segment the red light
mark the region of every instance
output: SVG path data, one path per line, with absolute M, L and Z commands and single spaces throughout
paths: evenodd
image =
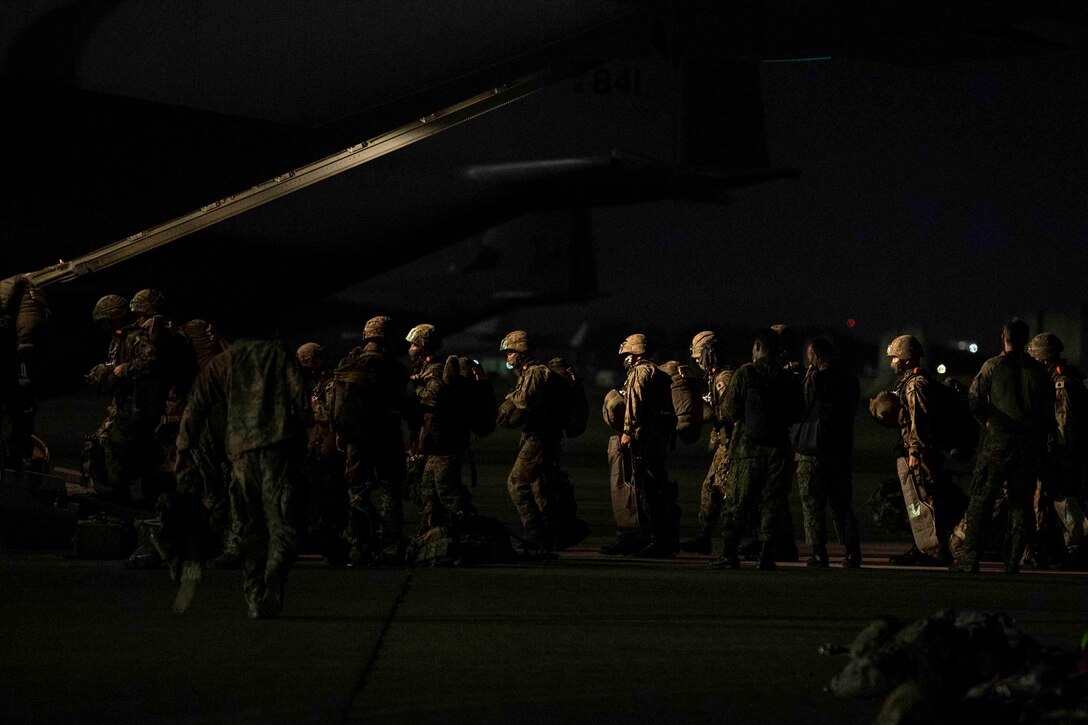
M 851 329 L 855 328 L 857 324 L 856 320 L 853 318 L 849 318 L 847 321 L 847 327 Z

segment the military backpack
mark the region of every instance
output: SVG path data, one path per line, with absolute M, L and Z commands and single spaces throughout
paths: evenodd
M 685 445 L 694 443 L 699 439 L 703 420 L 704 392 L 705 384 L 701 377 L 689 366 L 673 360 L 664 363 L 659 367 L 669 375 L 672 401 L 677 421 L 676 426 L 676 435 Z
M 562 406 L 564 426 L 564 432 L 568 438 L 574 438 L 584 434 L 588 423 L 589 411 L 588 398 L 580 377 L 573 368 L 562 358 L 557 357 L 550 360 L 547 364 L 548 368 L 564 381 Z

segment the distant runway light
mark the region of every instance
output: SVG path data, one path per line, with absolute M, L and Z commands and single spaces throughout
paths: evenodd
M 857 323 L 855 319 L 853 318 L 849 318 L 846 322 L 848 328 L 853 329 L 856 327 Z
M 967 348 L 967 342 L 962 340 L 957 343 L 957 348 L 962 351 L 966 350 Z
M 946 373 L 947 371 L 947 366 L 942 363 L 937 366 L 937 372 L 942 375 Z
M 977 343 L 970 343 L 968 347 L 969 352 L 973 354 L 977 353 L 979 348 Z

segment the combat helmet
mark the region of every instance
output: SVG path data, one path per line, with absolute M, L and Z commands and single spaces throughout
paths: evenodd
M 166 302 L 165 297 L 159 290 L 150 288 L 141 290 L 134 295 L 130 303 L 130 308 L 134 313 L 142 315 L 151 316 L 159 314 Z
M 391 317 L 379 315 L 371 318 L 365 323 L 363 331 L 363 340 L 381 339 L 385 339 L 388 335 L 390 325 L 392 321 Z
M 515 352 L 520 353 L 528 353 L 530 349 L 530 343 L 528 335 L 525 331 L 519 330 L 514 330 L 505 335 L 500 344 L 499 353 Z
M 636 355 L 646 355 L 650 348 L 649 340 L 645 334 L 637 333 L 628 336 L 619 347 L 618 354 L 623 355 L 631 354 Z
M 315 342 L 309 342 L 300 346 L 296 352 L 296 356 L 302 367 L 308 370 L 314 370 L 320 367 L 326 357 L 325 349 L 319 344 Z
M 129 302 L 124 298 L 118 295 L 110 294 L 102 297 L 95 304 L 92 315 L 92 319 L 96 322 L 103 320 L 108 320 L 116 322 L 122 319 L 129 309 Z
M 1042 362 L 1060 355 L 1064 348 L 1062 341 L 1052 333 L 1044 332 L 1037 335 L 1031 339 L 1026 348 L 1029 355 L 1037 361 Z
M 417 325 L 410 330 L 405 339 L 408 342 L 433 353 L 441 349 L 442 343 L 441 337 L 437 329 L 433 325 L 424 323 L 424 324 Z
M 891 357 L 897 357 L 903 360 L 911 360 L 923 357 L 924 353 L 922 345 L 916 338 L 908 334 L 896 337 L 889 345 L 886 351 L 886 356 Z
M 692 357 L 698 359 L 702 354 L 704 348 L 714 346 L 717 341 L 714 332 L 710 331 L 703 331 L 696 334 L 693 338 L 690 347 L 690 352 Z

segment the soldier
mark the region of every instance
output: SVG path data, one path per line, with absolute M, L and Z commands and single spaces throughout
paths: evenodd
M 936 416 L 949 411 L 936 411 L 937 392 L 933 386 L 940 385 L 921 364 L 924 351 L 920 342 L 911 335 L 900 335 L 891 342 L 886 351 L 892 370 L 898 378 L 896 393 L 901 405 L 899 420 L 901 453 L 897 461 L 897 468 L 904 491 L 913 490 L 917 495 L 919 505 L 916 510 L 925 520 L 912 521 L 916 543 L 905 553 L 889 557 L 889 563 L 907 566 L 945 566 L 951 561 L 947 544 L 950 535 L 963 513 L 963 494 L 947 476 L 944 467 L 944 455 L 938 440 Z
M 676 417 L 672 402 L 671 379 L 653 363 L 649 356 L 651 349 L 648 338 L 642 334 L 634 334 L 627 337 L 619 348 L 627 374 L 624 390 L 624 423 L 619 442 L 620 453 L 630 474 L 627 478 L 633 482 L 637 500 L 639 526 L 649 543 L 634 554 L 647 557 L 673 557 L 679 552 L 679 510 L 677 504 L 677 485 L 669 479 L 666 467 L 667 452 L 675 433 Z
M 349 506 L 346 534 L 350 544 L 349 563 L 356 565 L 367 563 L 403 563 L 405 543 L 402 531 L 404 490 L 406 477 L 405 448 L 401 425 L 410 390 L 408 370 L 390 354 L 386 343 L 391 330 L 391 318 L 377 315 L 365 322 L 363 334 L 364 346 L 354 348 L 340 363 L 335 370 L 331 409 L 338 447 L 345 452 L 345 477 L 347 482 Z
M 304 513 L 304 546 L 314 545 L 330 564 L 344 564 L 345 556 L 339 535 L 346 521 L 346 494 L 344 486 L 344 456 L 337 449 L 329 408 L 334 373 L 328 362 L 328 354 L 322 346 L 315 342 L 306 342 L 296 350 L 296 358 L 311 383 L 310 405 L 313 421 L 307 432 L 307 451 L 303 464 L 304 490 L 299 492 L 299 507 Z
M 790 374 L 776 363 L 780 342 L 776 332 L 769 329 L 757 334 L 753 344 L 752 361 L 741 366 L 734 374 L 724 396 L 723 408 L 726 416 L 734 425 L 729 454 L 730 498 L 724 501 L 721 524 L 723 547 L 721 558 L 710 563 L 713 568 L 740 569 L 737 546 L 747 522 L 758 518 L 757 540 L 761 543 L 756 565 L 761 570 L 775 570 L 774 541 L 784 537 L 781 488 L 789 486 L 792 458 L 789 454 L 789 425 L 797 416 L 798 393 Z
M 853 432 L 855 415 L 860 401 L 860 388 L 858 378 L 844 369 L 834 360 L 832 343 L 824 338 L 816 338 L 808 345 L 806 353 L 808 365 L 803 384 L 803 394 L 806 413 L 801 422 L 795 425 L 793 438 L 798 482 L 803 508 L 806 533 L 812 548 L 812 555 L 806 563 L 811 567 L 825 567 L 829 566 L 825 510 L 830 505 L 832 518 L 845 547 L 844 568 L 856 568 L 861 566 L 858 526 L 852 503 Z
M 780 493 L 781 499 L 774 509 L 784 518 L 777 526 L 783 533 L 773 544 L 776 561 L 799 562 L 799 551 L 796 544 L 795 532 L 789 499 L 790 486 Z M 770 327 L 779 337 L 780 348 L 776 358 L 777 362 L 790 376 L 796 389 L 800 394 L 805 368 L 794 356 L 798 347 L 798 337 L 795 329 L 784 324 L 775 324 Z M 788 464 L 791 469 L 790 478 L 794 478 L 797 470 L 792 457 Z M 752 559 L 758 556 L 758 551 L 751 551 L 746 558 Z M 758 544 L 758 538 L 751 543 L 754 545 Z
M 175 470 L 178 494 L 198 496 L 208 510 L 208 523 L 211 531 L 218 539 L 221 551 L 204 565 L 213 569 L 237 569 L 241 564 L 241 529 L 232 512 L 231 485 L 232 466 L 225 447 L 227 432 L 227 408 L 225 399 L 216 399 L 205 403 L 206 413 L 197 424 L 193 417 L 182 412 L 174 449 L 188 451 L 185 460 L 179 463 L 175 456 Z M 197 359 L 200 372 L 204 371 L 218 355 L 229 348 L 229 344 L 212 333 L 208 324 L 198 320 L 187 324 L 192 326 L 187 334 L 193 339 L 201 339 L 200 327 L 207 337 L 200 346 L 202 353 Z M 193 383 L 203 385 L 200 395 L 209 396 L 208 378 L 199 378 Z
M 309 387 L 294 356 L 280 342 L 240 338 L 226 351 L 212 359 L 193 386 L 184 415 L 188 419 L 181 430 L 200 430 L 217 415 L 225 415 L 225 450 L 232 463 L 231 498 L 233 516 L 239 528 L 244 592 L 250 618 L 277 616 L 282 609 L 286 576 L 296 554 L 297 540 L 292 499 L 305 432 L 311 422 Z M 179 434 L 176 469 L 194 466 L 190 451 L 194 440 Z
M 722 502 L 729 495 L 725 489 L 729 464 L 729 443 L 733 428 L 722 407 L 725 392 L 733 375 L 733 370 L 718 361 L 718 341 L 713 331 L 702 331 L 695 335 L 690 346 L 691 356 L 705 375 L 707 391 L 704 397 L 704 408 L 703 419 L 712 423 L 709 446 L 712 457 L 709 469 L 702 483 L 698 513 L 699 529 L 695 537 L 681 544 L 681 550 L 692 553 L 710 554 L 712 550 L 712 536 L 720 521 Z
M 566 534 L 574 525 L 561 509 L 562 491 L 558 490 L 559 463 L 566 412 L 564 408 L 565 382 L 546 365 L 535 360 L 527 332 L 516 330 L 507 334 L 500 343 L 500 352 L 506 356 L 507 367 L 515 372 L 517 379 L 514 390 L 507 394 L 499 409 L 497 421 L 503 427 L 522 430 L 516 459 L 507 481 L 507 489 L 530 543 L 546 552 L 556 548 L 566 548 L 570 543 Z
M 409 344 L 411 367 L 412 394 L 409 411 L 410 451 L 413 456 L 423 456 L 420 490 L 423 503 L 421 530 L 437 527 L 456 526 L 477 515 L 469 492 L 462 480 L 462 466 L 470 440 L 470 431 L 452 386 L 454 379 L 445 374 L 447 365 L 435 358 L 442 345 L 440 334 L 432 324 L 420 324 L 411 329 L 405 339 Z
M 92 316 L 98 326 L 111 334 L 106 362 L 93 368 L 86 377 L 92 386 L 113 396 L 108 415 L 99 431 L 104 437 L 103 444 L 105 463 L 112 492 L 118 500 L 136 502 L 146 498 L 153 498 L 158 492 L 158 469 L 163 455 L 155 432 L 161 418 L 163 399 L 156 368 L 157 351 L 148 331 L 136 323 L 120 326 L 128 312 L 119 306 L 126 301 L 117 295 L 106 295 L 96 303 Z
M 19 471 L 32 460 L 35 446 L 34 421 L 37 409 L 37 397 L 35 388 L 40 341 L 49 317 L 49 310 L 42 290 L 25 275 L 16 275 L 0 281 L 0 478 L 6 465 Z
M 1054 387 L 1044 366 L 1023 351 L 1028 341 L 1028 325 L 1022 320 L 1014 318 L 1004 325 L 1002 332 L 1003 353 L 985 362 L 969 388 L 969 400 L 972 412 L 983 428 L 983 437 L 978 450 L 972 493 L 967 511 L 964 551 L 961 567 L 965 572 L 979 572 L 979 542 L 984 540 L 994 502 L 1004 489 L 1007 494 L 1007 529 L 1005 573 L 1017 573 L 1025 545 L 1034 535 L 1034 520 L 1030 513 L 1043 450 L 1054 421 Z
M 1055 406 L 1054 426 L 1048 440 L 1034 500 L 1038 536 L 1032 547 L 1037 566 L 1052 560 L 1070 559 L 1069 563 L 1075 563 L 1084 556 L 1083 542 L 1084 534 L 1083 528 L 1065 526 L 1066 519 L 1083 521 L 1083 512 L 1076 513 L 1085 497 L 1085 480 L 1088 458 L 1088 389 L 1082 383 L 1083 377 L 1080 370 L 1061 357 L 1065 345 L 1055 334 L 1044 332 L 1033 337 L 1027 347 L 1028 354 L 1046 367 L 1054 384 Z M 1061 542 L 1066 548 L 1063 553 L 1049 552 L 1042 538 L 1043 531 L 1052 529 L 1061 536 Z

